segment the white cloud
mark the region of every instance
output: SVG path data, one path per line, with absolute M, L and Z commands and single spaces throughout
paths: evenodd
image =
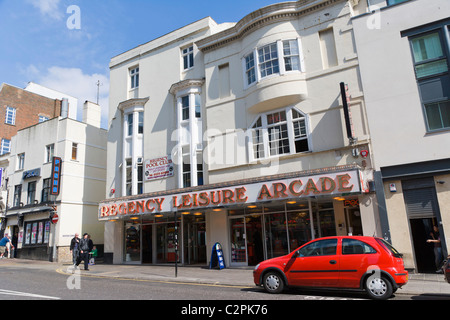
M 46 74 L 37 77 L 36 83 L 46 87 L 60 92 L 65 93 L 78 99 L 78 106 L 77 119 L 81 121 L 82 115 L 82 108 L 85 101 L 88 100 L 95 103 L 97 102 L 97 82 L 100 81 L 99 94 L 99 104 L 102 109 L 102 127 L 107 128 L 109 97 L 109 77 L 104 74 L 85 74 L 80 68 L 68 68 L 53 66 L 47 70 Z M 35 72 L 33 65 L 29 67 Z
M 60 20 L 63 18 L 65 12 L 61 11 L 59 7 L 60 0 L 28 0 L 28 2 L 32 4 L 35 8 L 39 9 L 42 15 L 47 16 L 48 16 L 55 19 Z

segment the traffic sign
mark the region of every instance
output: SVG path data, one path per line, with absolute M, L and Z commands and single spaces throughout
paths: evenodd
M 58 214 L 56 213 L 55 213 L 52 218 L 52 223 L 55 224 L 58 222 L 59 218 Z

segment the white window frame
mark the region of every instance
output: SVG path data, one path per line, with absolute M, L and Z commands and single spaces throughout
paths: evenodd
M 44 163 L 48 163 L 52 162 L 53 157 L 54 153 L 54 144 L 51 144 L 46 146 L 45 161 Z
M 183 72 L 191 69 L 194 68 L 195 64 L 194 57 L 194 46 L 192 43 L 191 45 L 181 48 L 181 60 Z
M 301 154 L 311 152 L 312 148 L 310 138 L 309 117 L 304 113 L 295 107 L 291 106 L 289 107 L 275 110 L 260 114 L 257 117 L 250 127 L 250 139 L 248 139 L 248 151 L 250 162 L 290 155 Z M 269 136 L 269 128 L 275 127 L 282 125 L 287 125 L 287 137 L 289 145 L 289 152 L 283 153 L 271 154 L 271 140 Z M 269 115 L 283 112 L 284 111 L 286 115 L 286 119 L 270 125 L 267 120 Z M 308 146 L 308 150 L 300 152 L 296 152 L 296 141 L 307 140 Z M 255 157 L 255 151 L 254 134 L 255 130 L 259 130 L 258 139 L 258 144 L 263 148 L 258 150 L 259 157 Z M 294 123 L 298 123 L 303 121 L 305 133 L 296 136 Z M 303 117 L 293 119 L 293 110 L 294 110 Z
M 278 40 L 274 42 L 263 44 L 253 49 L 253 51 L 248 53 L 243 56 L 242 61 L 244 84 L 244 88 L 246 89 L 256 84 L 263 80 L 282 75 L 293 73 L 305 72 L 304 63 L 304 59 L 302 51 L 302 46 L 300 38 L 293 38 L 289 39 Z M 262 76 L 261 71 L 261 65 L 268 61 L 260 61 L 259 54 L 259 50 L 272 45 L 276 45 L 278 65 L 278 71 L 271 74 Z M 284 42 L 288 41 L 297 41 L 298 54 L 294 54 L 290 53 L 289 55 L 284 55 Z M 299 70 L 292 70 L 286 71 L 286 65 L 285 58 L 290 58 L 298 55 L 299 66 Z M 249 69 L 249 65 L 247 62 L 247 58 L 251 56 L 253 54 L 253 64 Z M 248 75 L 250 71 L 254 73 L 254 79 L 250 84 L 248 80 L 249 76 Z M 274 59 L 270 59 L 273 61 Z
M 0 155 L 2 155 L 10 152 L 11 150 L 11 140 L 3 138 L 1 141 Z
M 5 124 L 14 125 L 15 125 L 16 115 L 16 109 L 12 107 L 8 106 L 6 107 Z
M 17 170 L 22 170 L 24 169 L 25 157 L 25 153 L 22 153 L 17 155 Z
M 129 70 L 130 80 L 130 90 L 138 89 L 140 80 L 139 77 L 139 66 L 135 66 L 137 67 L 134 67 Z

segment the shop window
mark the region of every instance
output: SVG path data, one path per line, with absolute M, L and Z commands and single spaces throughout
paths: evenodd
M 44 245 L 49 243 L 50 229 L 50 225 L 51 225 L 50 221 L 48 219 L 44 220 L 27 222 L 26 221 L 24 226 L 25 234 L 23 240 L 23 246 L 33 246 Z

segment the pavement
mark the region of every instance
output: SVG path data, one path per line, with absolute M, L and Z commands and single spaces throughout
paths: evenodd
M 85 271 L 81 265 L 80 272 L 82 277 L 99 277 L 104 278 L 138 280 L 142 281 L 190 283 L 221 286 L 231 286 L 243 288 L 254 287 L 253 278 L 253 268 L 240 268 L 210 269 L 204 266 L 178 266 L 176 276 L 175 274 L 175 265 L 140 265 L 120 264 L 112 265 L 99 263 L 99 264 L 89 266 L 89 271 Z M 441 299 L 447 297 L 450 301 L 450 284 L 445 281 L 443 274 L 423 274 L 409 273 L 409 281 L 405 286 L 398 290 L 396 294 L 437 296 Z M 44 269 L 53 270 L 58 273 L 70 276 L 73 269 L 72 265 L 33 260 L 15 259 L 0 259 L 0 267 L 13 267 L 18 266 L 31 269 Z

